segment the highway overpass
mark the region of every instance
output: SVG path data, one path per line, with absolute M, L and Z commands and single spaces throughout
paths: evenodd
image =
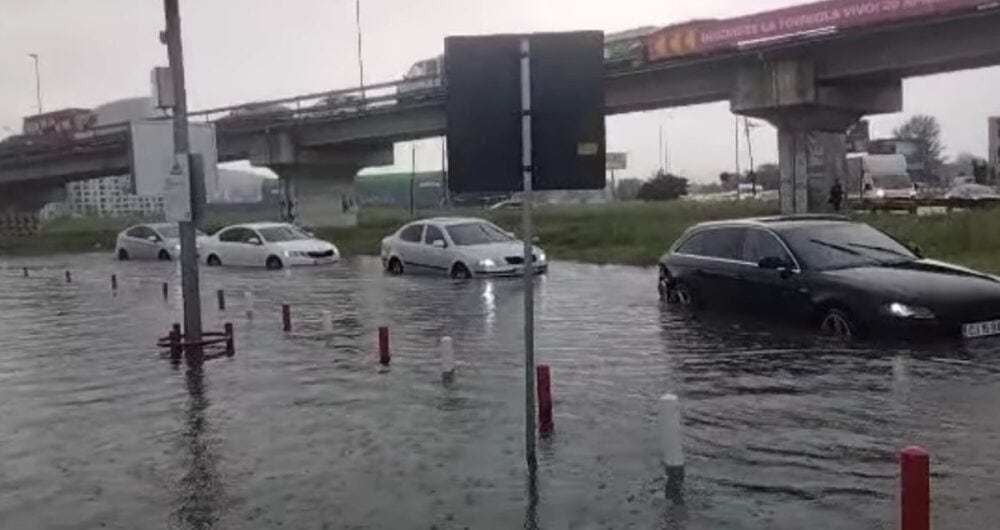
M 863 115 L 902 110 L 902 79 L 1000 64 L 1000 8 L 959 15 L 781 42 L 747 51 L 692 58 L 629 70 L 606 72 L 606 114 L 617 114 L 727 100 L 735 113 L 766 119 L 779 128 L 779 154 L 782 173 L 782 208 L 787 211 L 806 211 L 820 204 L 829 185 L 823 174 L 844 153 L 827 153 L 827 160 L 817 161 L 809 146 L 828 133 L 838 135 Z M 359 92 L 358 88 L 257 103 L 260 108 L 283 103 L 288 111 L 226 119 L 243 105 L 192 113 L 192 119 L 212 120 L 216 125 L 220 161 L 245 160 L 274 169 L 297 195 L 302 216 L 313 223 L 353 223 L 351 212 L 329 212 L 331 202 L 350 206 L 354 175 L 362 166 L 392 164 L 392 143 L 445 134 L 444 91 L 429 90 L 419 98 L 399 99 L 394 82 L 368 88 L 374 95 L 365 109 L 349 112 L 311 104 L 324 98 Z M 57 149 L 0 150 L 0 210 L 21 204 L 36 207 L 50 189 L 68 181 L 129 172 L 130 163 L 128 131 L 111 129 Z

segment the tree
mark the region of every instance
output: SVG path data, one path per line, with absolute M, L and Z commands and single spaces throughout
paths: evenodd
M 740 179 L 738 174 L 734 173 L 727 172 L 723 172 L 719 174 L 719 179 L 723 189 L 726 190 L 735 190 L 738 185 Z
M 638 199 L 645 201 L 666 201 L 673 200 L 688 194 L 688 183 L 687 179 L 667 173 L 658 173 L 654 178 L 643 184 L 637 196 Z
M 941 139 L 941 130 L 939 122 L 934 116 L 918 114 L 913 116 L 907 121 L 893 131 L 896 138 L 917 140 L 921 142 L 926 150 L 927 160 L 932 170 L 936 170 L 943 162 L 943 154 L 944 146 Z
M 756 172 L 757 185 L 762 189 L 767 190 L 776 190 L 780 188 L 780 182 L 781 178 L 779 166 L 772 163 L 758 165 Z

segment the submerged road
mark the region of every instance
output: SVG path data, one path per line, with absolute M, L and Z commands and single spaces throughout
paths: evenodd
M 456 283 L 447 279 L 383 277 L 376 259 L 362 258 L 327 268 L 274 273 L 238 269 L 204 270 L 206 328 L 219 329 L 225 320 L 237 326 L 236 358 L 209 362 L 203 378 L 189 375 L 159 357 L 152 342 L 180 317 L 178 274 L 173 264 L 116 263 L 106 253 L 8 260 L 0 275 L 0 516 L 7 528 L 515 528 L 848 529 L 896 526 L 896 450 L 911 443 L 926 446 L 932 454 L 934 519 L 936 528 L 983 528 L 1000 513 L 1000 342 L 847 346 L 764 323 L 739 323 L 727 318 L 679 314 L 658 305 L 652 270 L 557 263 L 538 288 L 538 357 L 552 366 L 556 433 L 539 447 L 540 471 L 534 484 L 525 477 L 522 449 L 521 286 L 518 280 Z M 663 500 L 655 401 L 664 391 L 679 394 L 684 414 L 687 463 L 686 504 L 677 507 Z M 452 335 L 460 368 L 453 386 L 441 386 L 436 345 L 442 335 Z M 393 365 L 383 372 L 375 361 L 376 327 L 383 322 L 392 327 Z M 281 333 L 280 306 L 282 302 L 292 303 L 296 334 Z M 319 337 L 323 310 L 332 311 L 336 333 Z M 228 310 L 220 315 L 214 302 L 216 288 L 227 289 Z M 254 292 L 254 320 L 245 318 L 245 290 Z M 172 284 L 168 302 L 159 294 L 162 280 Z M 119 294 L 111 295 L 110 274 L 118 274 Z M 27 280 L 20 275 L 23 265 L 34 267 Z M 65 269 L 73 270 L 73 283 L 65 284 Z

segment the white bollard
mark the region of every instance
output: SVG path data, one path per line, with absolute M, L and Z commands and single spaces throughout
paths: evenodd
M 333 319 L 332 312 L 328 310 L 324 310 L 322 313 L 322 320 L 323 332 L 327 334 L 332 334 L 334 330 Z
M 659 415 L 661 431 L 662 454 L 661 459 L 666 475 L 666 486 L 665 490 L 668 497 L 676 497 L 681 494 L 684 478 L 684 461 L 681 430 L 682 426 L 678 397 L 672 394 L 664 394 L 659 401 Z
M 252 319 L 253 317 L 254 297 L 251 291 L 244 291 L 244 301 L 246 309 L 246 315 L 248 319 Z
M 456 369 L 453 342 L 451 337 L 444 336 L 441 340 L 441 366 L 442 378 L 447 382 L 454 378 Z

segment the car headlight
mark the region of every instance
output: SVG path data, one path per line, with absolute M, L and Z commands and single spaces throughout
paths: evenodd
M 480 267 L 487 268 L 491 268 L 496 266 L 496 263 L 491 259 L 481 259 L 483 260 L 479 260 L 478 264 Z
M 286 258 L 292 257 L 293 253 L 291 251 L 285 250 L 283 253 Z
M 908 305 L 903 303 L 895 302 L 888 305 L 889 313 L 894 316 L 900 318 L 926 320 L 935 318 L 934 314 L 929 308 Z
M 876 196 L 880 198 L 884 198 L 886 194 L 886 191 L 883 189 L 877 189 L 876 192 Z
M 181 246 L 180 244 L 176 244 L 173 246 L 173 250 L 176 252 L 180 252 L 181 250 Z
M 537 254 L 536 259 L 538 263 L 546 262 L 547 258 L 547 257 L 544 251 L 539 251 Z

